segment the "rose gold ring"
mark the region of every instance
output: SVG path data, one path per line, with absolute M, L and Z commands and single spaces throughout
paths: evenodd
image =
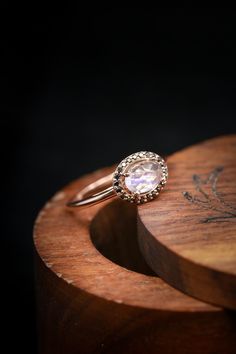
M 157 197 L 167 182 L 168 174 L 168 170 L 167 165 L 163 158 L 154 152 L 142 151 L 130 155 L 120 162 L 114 172 L 93 182 L 78 192 L 66 205 L 70 207 L 80 207 L 98 203 L 111 197 L 118 196 L 127 202 L 138 204 L 144 203 L 152 200 Z

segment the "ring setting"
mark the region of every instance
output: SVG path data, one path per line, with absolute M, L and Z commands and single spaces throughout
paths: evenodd
M 66 205 L 70 207 L 74 207 L 85 206 L 98 203 L 106 199 L 117 196 L 126 201 L 136 204 L 141 204 L 151 201 L 158 196 L 160 192 L 164 187 L 167 182 L 168 176 L 168 168 L 166 163 L 163 158 L 154 152 L 146 151 L 142 151 L 131 154 L 120 162 L 113 173 L 99 179 L 80 190 Z
M 164 159 L 155 153 L 147 151 L 142 151 L 131 155 L 130 155 L 119 163 L 114 173 L 113 182 L 113 187 L 117 195 L 121 198 L 129 202 L 138 204 L 147 202 L 152 200 L 159 195 L 160 192 L 164 187 L 167 181 L 168 175 L 168 169 Z

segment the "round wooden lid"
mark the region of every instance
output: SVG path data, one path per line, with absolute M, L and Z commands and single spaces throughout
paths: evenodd
M 154 271 L 163 279 L 171 285 L 187 294 L 210 303 L 219 305 L 227 308 L 236 309 L 236 134 L 212 139 L 185 149 L 170 156 L 167 160 L 169 171 L 169 179 L 166 188 L 155 201 L 141 205 L 138 209 L 138 230 L 140 247 L 147 262 Z

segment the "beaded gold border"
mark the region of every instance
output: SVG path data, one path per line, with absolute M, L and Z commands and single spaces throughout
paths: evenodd
M 168 174 L 168 170 L 167 165 L 163 158 L 157 154 L 153 152 L 147 151 L 142 151 L 131 154 L 120 162 L 117 167 L 113 175 L 113 188 L 118 196 L 123 199 L 131 203 L 141 204 L 152 200 L 158 196 L 160 192 L 164 187 L 167 182 Z M 133 193 L 126 187 L 125 183 L 125 179 L 128 175 L 127 171 L 130 167 L 130 166 L 139 161 L 153 161 L 157 162 L 160 166 L 162 170 L 162 178 L 159 184 L 152 190 L 146 193 Z

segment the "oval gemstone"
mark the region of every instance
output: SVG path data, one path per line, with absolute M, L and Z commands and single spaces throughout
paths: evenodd
M 158 162 L 152 161 L 142 161 L 133 163 L 126 172 L 130 175 L 127 177 L 125 177 L 125 184 L 128 189 L 134 193 L 147 193 L 155 189 L 160 182 L 163 176 L 162 169 Z

